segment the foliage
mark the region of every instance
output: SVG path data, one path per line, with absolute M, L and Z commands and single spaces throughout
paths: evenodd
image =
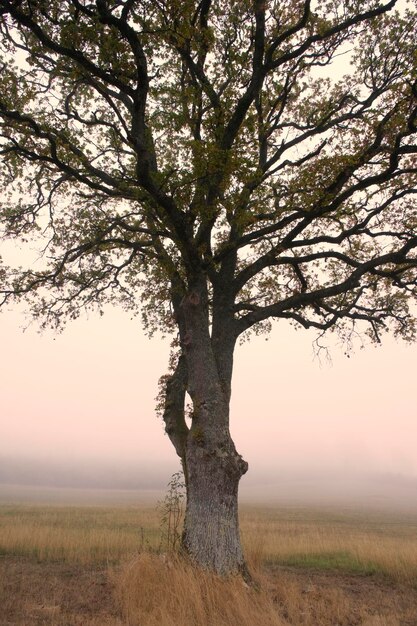
M 408 340 L 414 338 L 414 321 L 410 304 L 416 295 L 417 214 L 414 202 L 416 171 L 416 4 L 370 0 L 288 1 L 219 1 L 52 0 L 2 0 L 0 4 L 0 152 L 3 158 L 1 216 L 3 238 L 35 242 L 42 254 L 20 269 L 0 268 L 3 302 L 24 299 L 41 323 L 60 325 L 84 309 L 113 301 L 136 312 L 139 304 L 146 329 L 176 333 L 178 305 L 198 274 L 207 282 L 212 328 L 229 315 L 235 337 L 254 329 L 267 330 L 269 319 L 288 319 L 298 326 L 338 330 L 346 340 L 357 324 L 365 324 L 371 339 L 378 341 L 387 328 Z

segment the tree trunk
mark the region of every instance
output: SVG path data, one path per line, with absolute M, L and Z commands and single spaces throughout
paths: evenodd
M 166 431 L 170 438 L 183 465 L 187 494 L 187 500 L 183 539 L 183 547 L 193 560 L 198 564 L 222 575 L 234 572 L 247 573 L 240 541 L 238 515 L 238 487 L 241 476 L 247 471 L 248 465 L 237 452 L 229 433 L 228 422 L 228 403 L 223 394 L 218 395 L 217 401 L 194 402 L 194 412 L 191 429 L 187 427 L 184 416 L 184 401 L 188 378 L 186 374 L 185 359 L 181 355 L 173 375 L 167 380 L 164 417 Z M 193 379 L 193 371 L 189 376 Z
M 225 444 L 214 448 L 206 443 L 202 432 L 197 429 L 191 429 L 186 446 L 187 490 L 187 504 L 183 540 L 183 544 L 187 552 L 196 563 L 221 575 L 237 572 L 245 573 L 246 569 L 240 540 L 238 516 L 238 486 L 240 478 L 247 470 L 247 463 L 237 454 L 231 439 Z
M 241 476 L 247 471 L 247 464 L 237 452 L 229 432 L 229 407 L 234 343 L 233 333 L 225 332 L 222 339 L 217 331 L 215 340 L 211 338 L 208 313 L 206 280 L 197 280 L 176 309 L 176 315 L 180 331 L 182 353 L 175 371 L 167 384 L 164 418 L 167 431 L 183 463 L 187 492 L 187 501 L 183 539 L 183 546 L 191 558 L 199 565 L 222 575 L 246 571 L 240 540 L 238 517 L 238 487 Z M 185 388 L 190 395 L 193 403 L 193 411 L 191 427 L 186 426 L 183 414 Z

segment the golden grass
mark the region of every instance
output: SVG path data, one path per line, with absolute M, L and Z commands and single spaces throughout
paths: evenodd
M 417 519 L 386 514 L 324 511 L 282 508 L 258 508 L 245 506 L 240 513 L 243 543 L 250 567 L 257 569 L 265 563 L 369 573 L 380 572 L 397 580 L 408 581 L 417 580 Z M 161 540 L 159 514 L 155 507 L 78 507 L 22 505 L 16 506 L 4 506 L 0 507 L 0 554 L 27 556 L 43 561 L 59 560 L 71 563 L 114 563 L 146 550 L 151 551 L 164 550 Z
M 122 507 L 118 508 L 37 506 L 0 506 L 0 554 L 30 556 L 42 561 L 51 561 L 60 560 L 71 563 L 112 563 L 144 549 L 157 550 L 160 546 L 159 518 L 155 508 Z
M 143 553 L 122 570 L 116 580 L 117 594 L 125 621 L 130 626 L 227 626 L 234 624 L 241 626 L 251 626 L 258 624 L 265 626 L 283 626 L 272 600 L 265 591 L 257 590 L 249 587 L 237 576 L 226 581 L 206 572 L 196 569 L 188 563 L 176 557 Z
M 172 554 L 166 555 L 160 539 L 159 514 L 155 507 L 136 507 L 4 505 L 0 507 L 0 565 L 0 622 L 2 609 L 7 617 L 5 623 L 60 626 L 229 626 L 258 624 L 262 626 L 395 626 L 416 623 L 417 605 L 415 590 L 403 584 L 417 579 L 417 519 L 398 515 L 348 511 L 277 508 L 242 507 L 241 526 L 246 555 L 257 585 L 249 587 L 237 578 L 223 580 L 195 568 Z M 362 576 L 372 572 L 378 576 Z
M 362 573 L 382 573 L 397 580 L 412 581 L 417 580 L 417 518 L 406 518 L 386 513 L 336 513 L 332 510 L 316 513 L 310 510 L 301 510 L 247 509 L 242 516 L 242 529 L 243 541 L 248 561 L 255 566 L 265 562 L 286 565 L 295 565 L 323 569 L 336 569 Z
M 122 568 L 114 577 L 116 593 L 124 624 L 134 626 L 248 626 L 256 624 L 263 626 L 397 626 L 403 624 L 415 624 L 417 606 L 411 588 L 407 600 L 401 599 L 392 587 L 370 581 L 366 578 L 352 589 L 349 588 L 350 579 L 332 578 L 323 581 L 305 573 L 295 576 L 288 572 L 275 573 L 255 572 L 255 585 L 249 587 L 238 577 L 222 579 L 203 571 L 176 557 L 143 553 Z

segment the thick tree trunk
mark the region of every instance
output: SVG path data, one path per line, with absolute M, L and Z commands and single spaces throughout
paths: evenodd
M 240 540 L 238 517 L 238 487 L 241 476 L 247 471 L 247 463 L 237 453 L 229 432 L 229 414 L 230 388 L 235 338 L 225 322 L 210 336 L 207 288 L 205 278 L 197 279 L 193 287 L 175 308 L 180 332 L 182 353 L 173 376 L 168 380 L 164 417 L 167 431 L 183 463 L 187 492 L 187 503 L 182 546 L 196 563 L 221 575 L 246 571 Z M 191 427 L 186 426 L 183 413 L 185 388 L 190 395 L 193 403 L 193 413 Z
M 194 413 L 191 429 L 187 427 L 184 417 L 184 401 L 188 378 L 185 365 L 185 360 L 182 355 L 173 374 L 167 382 L 164 416 L 166 430 L 182 462 L 187 490 L 187 502 L 183 538 L 183 547 L 193 560 L 200 565 L 223 575 L 234 572 L 247 573 L 240 541 L 238 514 L 238 487 L 241 476 L 247 471 L 247 464 L 237 452 L 229 433 L 228 422 L 228 398 L 221 392 L 216 399 L 194 402 Z M 190 372 L 191 380 L 194 372 Z
M 237 572 L 245 573 L 246 569 L 240 541 L 238 514 L 238 486 L 240 478 L 247 471 L 247 465 L 237 453 L 231 440 L 218 447 L 207 446 L 200 431 L 196 430 L 190 432 L 186 448 L 187 486 L 187 504 L 183 540 L 184 547 L 189 555 L 200 565 L 222 575 Z

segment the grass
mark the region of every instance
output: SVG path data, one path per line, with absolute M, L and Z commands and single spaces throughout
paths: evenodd
M 340 570 L 352 573 L 357 573 L 369 575 L 374 574 L 378 571 L 375 565 L 362 563 L 350 553 L 341 551 L 339 552 L 331 552 L 291 555 L 286 558 L 280 558 L 280 564 L 288 566 L 299 566 L 305 568 L 309 568 L 323 570 Z
M 156 551 L 160 546 L 159 519 L 154 508 L 119 507 L 113 508 L 79 506 L 75 507 L 55 506 L 4 506 L 0 507 L 0 554 L 31 557 L 41 561 L 60 561 L 83 564 L 100 563 L 114 563 L 127 556 L 145 548 Z
M 396 580 L 412 582 L 417 579 L 417 518 L 403 516 L 392 513 L 358 512 L 338 512 L 331 509 L 319 511 L 296 509 L 260 509 L 250 508 L 243 511 L 242 520 L 243 541 L 249 558 L 257 564 L 261 562 L 271 564 L 298 566 L 322 569 L 333 569 L 364 574 L 380 573 Z
M 251 589 L 239 578 L 232 578 L 226 582 L 211 574 L 200 571 L 197 576 L 195 569 L 183 560 L 174 557 L 162 558 L 145 553 L 140 555 L 125 568 L 117 579 L 116 588 L 124 620 L 131 626 L 183 626 L 229 626 L 233 624 L 241 626 L 252 626 L 257 623 L 266 626 L 281 626 L 282 623 L 272 601 L 264 590 Z
M 159 526 L 159 514 L 154 506 L 63 506 L 23 505 L 0 505 L 0 624 L 71 626 L 226 626 L 257 624 L 264 626 L 393 626 L 417 624 L 417 600 L 415 590 L 417 575 L 417 519 L 394 514 L 293 508 L 241 507 L 241 525 L 245 553 L 258 586 L 249 589 L 240 579 L 221 580 L 207 573 L 196 572 L 190 564 L 164 553 Z
M 417 581 L 417 519 L 387 514 L 323 511 L 281 508 L 257 508 L 246 506 L 241 511 L 241 525 L 243 542 L 248 560 L 255 568 L 262 564 L 310 567 L 324 570 L 331 569 L 367 574 L 380 573 L 401 581 Z M 155 552 L 161 548 L 161 539 L 159 514 L 155 507 L 51 506 L 22 505 L 16 506 L 1 505 L 0 510 L 0 554 L 29 557 L 42 561 L 60 561 L 83 564 L 102 563 L 113 564 L 144 550 Z

